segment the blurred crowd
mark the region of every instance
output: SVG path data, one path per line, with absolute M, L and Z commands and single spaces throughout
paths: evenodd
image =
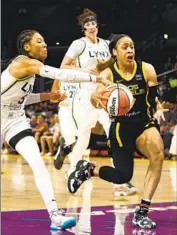
M 159 81 L 159 93 L 161 97 L 162 100 L 171 102 L 172 103 L 177 103 L 177 54 L 174 58 L 170 57 L 169 56 L 165 62 L 164 67 L 165 74 L 160 74 L 158 79 Z

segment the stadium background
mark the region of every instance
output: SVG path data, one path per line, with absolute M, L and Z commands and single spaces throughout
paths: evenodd
M 2 3 L 2 20 L 1 65 L 3 70 L 9 59 L 13 57 L 17 54 L 16 45 L 16 39 L 21 30 L 28 29 L 37 29 L 44 37 L 48 45 L 49 54 L 45 64 L 47 64 L 59 67 L 62 59 L 68 47 L 73 40 L 82 36 L 81 30 L 77 23 L 77 17 L 84 8 L 89 8 L 97 13 L 99 25 L 99 36 L 106 39 L 113 33 L 125 33 L 129 35 L 134 39 L 136 48 L 136 58 L 152 63 L 155 67 L 158 74 L 163 74 L 167 72 L 167 75 L 163 75 L 159 76 L 159 90 L 162 101 L 171 102 L 166 104 L 174 114 L 167 114 L 167 119 L 166 123 L 161 123 L 162 136 L 168 135 L 167 142 L 169 142 L 171 129 L 176 123 L 177 115 L 176 100 L 177 102 L 177 72 L 168 72 L 177 68 L 177 32 L 176 28 L 177 22 L 177 4 L 176 0 L 167 1 L 163 0 L 160 1 L 154 0 L 145 1 L 141 0 L 95 0 L 86 1 L 82 0 L 4 0 Z M 45 104 L 38 104 L 27 109 L 27 112 L 33 111 L 37 114 L 45 114 L 45 118 L 57 112 L 57 105 Z M 36 79 L 34 88 L 34 92 L 50 91 L 53 81 L 48 79 Z M 100 141 L 96 138 L 96 147 L 103 149 L 104 143 L 104 139 Z M 45 113 L 49 111 L 49 115 Z

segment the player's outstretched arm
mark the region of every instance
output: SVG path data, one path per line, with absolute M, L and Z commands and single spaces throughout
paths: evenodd
M 26 101 L 25 105 L 30 105 L 36 103 L 38 103 L 44 101 L 49 101 L 53 103 L 57 103 L 62 101 L 67 98 L 67 97 L 66 93 L 58 91 L 54 92 L 44 93 L 31 93 L 28 97 Z
M 77 71 L 70 69 L 59 69 L 46 65 L 43 64 L 37 60 L 33 59 L 26 58 L 24 59 L 20 59 L 14 62 L 10 67 L 10 72 L 12 76 L 18 79 L 29 76 L 35 74 L 37 74 L 43 77 L 51 78 L 51 79 L 64 81 L 67 82 L 102 82 L 102 78 L 91 74 L 79 71 Z

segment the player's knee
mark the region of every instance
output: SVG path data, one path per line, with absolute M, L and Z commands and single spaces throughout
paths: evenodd
M 164 159 L 164 152 L 160 150 L 159 150 L 155 152 L 150 155 L 149 160 L 150 158 L 150 163 L 154 165 L 161 165 L 163 163 Z
M 164 158 L 164 149 L 163 144 L 159 142 L 159 144 L 152 145 L 152 148 L 150 152 L 150 160 L 156 163 L 158 163 L 163 162 Z
M 133 175 L 133 171 L 126 170 L 128 171 L 125 170 L 123 171 L 119 172 L 121 171 L 116 171 L 116 175 L 115 180 L 117 182 L 114 182 L 118 184 L 123 183 L 128 183 L 131 179 Z

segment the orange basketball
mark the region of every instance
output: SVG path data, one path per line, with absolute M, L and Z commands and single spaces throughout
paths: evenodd
M 111 94 L 111 93 L 118 87 L 114 85 L 113 87 L 112 85 L 107 87 L 106 87 L 104 91 L 102 93 L 103 96 L 108 98 L 109 100 L 109 98 Z M 102 104 L 103 103 L 106 108 L 107 106 L 108 100 L 102 100 Z
M 133 105 L 133 95 L 129 88 L 124 85 L 120 84 L 116 84 L 106 87 L 105 90 L 101 94 L 109 98 L 107 99 L 109 100 L 102 100 L 103 103 L 106 108 L 107 112 L 112 116 L 122 116 L 129 112 Z

